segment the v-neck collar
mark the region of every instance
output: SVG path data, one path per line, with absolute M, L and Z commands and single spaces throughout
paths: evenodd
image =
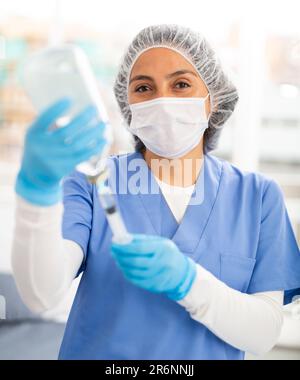
M 200 242 L 212 212 L 217 197 L 222 171 L 222 162 L 208 155 L 204 155 L 204 164 L 197 180 L 194 192 L 181 222 L 172 239 L 179 249 L 186 253 L 192 254 L 196 249 Z
M 204 162 L 195 185 L 195 188 L 181 223 L 178 224 L 164 197 L 152 171 L 149 168 L 141 153 L 135 153 L 132 158 L 142 158 L 141 164 L 146 166 L 141 169 L 148 175 L 148 185 L 150 182 L 152 187 L 155 191 L 149 191 L 150 187 L 141 193 L 137 193 L 140 200 L 153 229 L 151 233 L 160 235 L 171 239 L 178 247 L 183 252 L 190 254 L 194 252 L 199 244 L 204 232 L 212 211 L 217 197 L 222 171 L 222 162 L 215 158 L 209 155 L 204 155 Z

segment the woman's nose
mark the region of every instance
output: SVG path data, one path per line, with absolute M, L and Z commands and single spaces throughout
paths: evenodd
M 165 88 L 161 88 L 157 90 L 155 95 L 156 95 L 157 98 L 164 97 L 170 97 L 174 96 L 170 90 L 171 89 Z

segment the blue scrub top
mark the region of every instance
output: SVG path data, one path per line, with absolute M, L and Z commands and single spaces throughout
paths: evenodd
M 228 163 L 207 154 L 194 190 L 204 197 L 198 204 L 189 205 L 179 226 L 159 189 L 157 194 L 147 194 L 142 183 L 140 193 L 126 194 L 126 186 L 137 181 L 137 172 L 150 180 L 154 178 L 141 154 L 135 153 L 111 158 L 112 176 L 117 193 L 116 197 L 118 205 L 129 231 L 133 233 L 155 234 L 171 238 L 183 253 L 208 270 L 232 288 L 248 294 L 267 291 L 288 290 L 289 301 L 295 289 L 300 288 L 300 254 L 284 204 L 282 194 L 276 183 L 257 174 L 245 173 Z M 192 319 L 182 306 L 162 295 L 149 292 L 128 282 L 117 267 L 110 253 L 110 247 L 112 235 L 99 202 L 95 186 L 88 183 L 82 174 L 75 172 L 64 181 L 64 204 L 63 235 L 65 239 L 73 240 L 82 247 L 85 257 L 79 272 L 83 273 L 67 324 L 59 356 L 60 359 L 243 359 L 245 353 L 221 340 L 202 324 Z

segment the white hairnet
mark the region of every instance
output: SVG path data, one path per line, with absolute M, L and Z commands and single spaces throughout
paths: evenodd
M 231 115 L 238 100 L 238 94 L 236 88 L 227 77 L 222 68 L 214 52 L 206 40 L 199 34 L 193 31 L 188 28 L 176 25 L 164 25 L 151 26 L 144 29 L 136 36 L 128 48 L 121 63 L 114 87 L 114 92 L 122 114 L 127 124 L 130 125 L 131 117 L 131 113 L 128 101 L 128 85 L 132 68 L 136 60 L 142 53 L 150 48 L 157 47 L 168 47 L 182 54 L 195 68 L 206 85 L 210 94 L 211 110 L 209 121 L 209 126 L 204 135 L 204 147 L 205 153 L 216 148 L 221 129 L 226 121 Z M 136 142 L 136 149 L 140 150 L 143 146 L 142 142 L 135 136 Z

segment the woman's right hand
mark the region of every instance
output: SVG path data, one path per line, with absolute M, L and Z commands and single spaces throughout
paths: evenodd
M 61 179 L 72 172 L 78 164 L 87 160 L 92 156 L 100 153 L 105 145 L 106 141 L 104 137 L 105 125 L 103 122 L 99 122 L 97 111 L 95 107 L 89 106 L 72 120 L 65 126 L 60 128 L 55 128 L 55 122 L 67 112 L 72 105 L 70 99 L 61 99 L 41 113 L 30 127 L 26 133 L 23 156 L 20 170 L 17 177 L 16 184 L 16 193 L 31 203 L 43 206 L 48 206 L 57 203 L 62 197 Z

